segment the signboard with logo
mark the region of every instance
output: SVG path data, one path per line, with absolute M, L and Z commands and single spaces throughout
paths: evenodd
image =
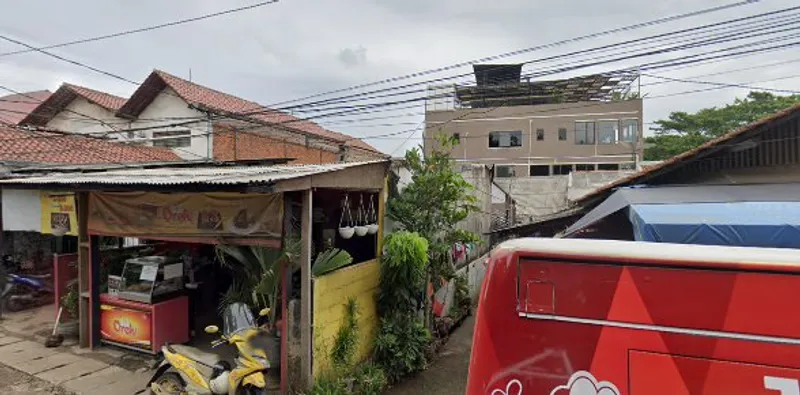
M 101 304 L 100 330 L 102 339 L 116 343 L 127 345 L 138 348 L 150 350 L 151 346 L 151 329 L 152 317 L 150 312 L 140 311 L 122 308 L 105 304 Z
M 90 194 L 88 227 L 90 232 L 115 235 L 136 236 L 207 237 L 216 236 L 279 238 L 282 230 L 283 205 L 282 194 L 193 193 L 121 192 L 123 193 L 94 193 Z
M 42 233 L 47 234 L 77 236 L 77 220 L 75 200 L 74 194 L 46 192 L 42 191 L 40 195 L 42 218 L 41 216 L 42 223 L 41 227 Z

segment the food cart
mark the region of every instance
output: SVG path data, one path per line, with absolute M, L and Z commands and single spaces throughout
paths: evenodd
M 118 291 L 112 288 L 109 293 L 100 294 L 100 333 L 102 342 L 128 348 L 155 353 L 159 352 L 163 343 L 186 343 L 189 339 L 189 318 L 188 297 L 183 294 L 183 263 L 179 261 L 172 261 L 162 256 L 151 256 L 131 259 L 126 261 L 121 277 Z

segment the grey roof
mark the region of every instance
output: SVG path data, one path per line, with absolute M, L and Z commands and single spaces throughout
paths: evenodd
M 238 166 L 230 167 L 209 166 L 205 167 L 175 167 L 120 169 L 92 172 L 53 173 L 42 175 L 34 175 L 29 177 L 0 180 L 0 185 L 18 185 L 22 184 L 39 185 L 61 185 L 84 184 L 109 185 L 178 185 L 201 184 L 218 185 L 259 184 L 291 179 L 332 172 L 354 167 L 387 162 L 388 161 L 370 161 L 368 162 L 359 162 L 313 165 Z

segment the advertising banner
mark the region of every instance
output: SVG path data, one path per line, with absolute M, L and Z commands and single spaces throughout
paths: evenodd
M 40 195 L 42 217 L 41 231 L 45 234 L 78 236 L 75 198 L 74 194 L 56 193 L 42 191 Z
M 90 194 L 88 226 L 91 233 L 146 237 L 151 236 L 194 237 L 242 237 L 279 238 L 282 230 L 283 205 L 282 194 L 195 193 L 119 192 L 121 193 L 94 193 Z
M 101 307 L 100 329 L 102 339 L 135 347 L 145 349 L 151 349 L 151 315 L 147 312 L 133 310 L 102 304 Z

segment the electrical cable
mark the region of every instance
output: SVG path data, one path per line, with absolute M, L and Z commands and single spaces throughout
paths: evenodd
M 114 33 L 98 36 L 39 47 L 35 49 L 31 49 L 0 53 L 0 57 L 33 52 L 37 50 L 51 49 L 98 41 L 144 32 L 170 27 L 203 20 L 220 16 L 253 9 L 280 2 L 277 0 L 272 0 L 270 1 L 264 1 L 250 5 L 221 11 L 166 23 Z
M 485 63 L 544 49 L 555 47 L 627 31 L 653 26 L 678 20 L 711 13 L 756 3 L 760 0 L 747 0 L 723 5 L 657 19 L 645 22 L 576 37 L 547 44 L 527 48 L 458 63 L 446 66 L 413 73 L 397 77 L 393 77 L 382 80 L 315 94 L 300 98 L 271 104 L 266 107 L 271 107 L 328 95 L 338 93 L 355 90 L 376 85 L 380 85 L 442 72 L 472 65 L 478 63 Z

